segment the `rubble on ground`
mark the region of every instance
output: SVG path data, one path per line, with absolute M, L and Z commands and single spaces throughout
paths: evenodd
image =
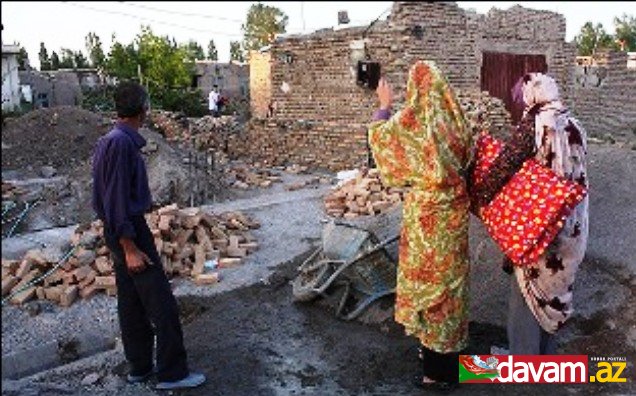
M 214 151 L 226 153 L 227 149 L 227 138 L 240 130 L 241 126 L 236 116 L 222 116 L 218 117 L 206 116 L 199 118 L 187 118 L 184 114 L 160 110 L 158 111 L 153 111 L 149 119 L 151 126 L 162 135 L 170 142 L 178 142 L 191 143 L 196 150 L 203 151 L 214 149 Z
M 259 228 L 260 224 L 240 212 L 232 212 L 215 215 L 204 212 L 199 208 L 180 209 L 174 204 L 160 208 L 145 216 L 153 235 L 162 265 L 169 278 L 178 276 L 190 278 L 197 285 L 213 284 L 220 280 L 217 269 L 233 267 L 241 264 L 243 258 L 259 248 L 255 238 L 250 234 L 250 230 Z M 103 226 L 101 221 L 95 221 L 87 225 L 78 227 L 71 240 L 72 254 L 58 269 L 32 287 L 16 294 L 10 299 L 11 303 L 19 305 L 35 298 L 49 300 L 66 307 L 79 298 L 88 298 L 101 291 L 112 296 L 116 295 L 116 286 L 113 263 L 103 237 Z M 16 293 L 27 284 L 51 270 L 61 258 L 41 250 L 29 250 L 22 260 L 2 260 L 2 298 Z
M 278 183 L 282 182 L 282 178 L 274 171 L 267 169 L 260 169 L 255 167 L 242 164 L 239 164 L 230 166 L 225 170 L 226 180 L 231 187 L 242 189 L 247 189 L 251 187 L 266 188 L 272 187 L 273 183 Z
M 460 92 L 458 96 L 459 103 L 462 108 L 474 135 L 476 135 L 483 130 L 489 131 L 491 135 L 501 138 L 507 136 L 509 127 L 512 123 L 510 113 L 506 110 L 504 102 L 498 98 L 490 96 L 488 92 L 475 90 L 466 90 Z
M 324 198 L 325 208 L 328 215 L 349 220 L 360 216 L 375 215 L 387 212 L 392 208 L 402 202 L 405 190 L 400 188 L 389 187 L 385 187 L 382 183 L 380 176 L 379 170 L 362 168 L 358 172 L 356 177 L 347 181 Z
M 159 133 L 168 141 L 173 141 L 178 139 L 187 134 L 188 130 L 189 121 L 185 114 L 161 110 L 154 110 L 150 112 L 148 120 L 149 123 L 152 128 Z

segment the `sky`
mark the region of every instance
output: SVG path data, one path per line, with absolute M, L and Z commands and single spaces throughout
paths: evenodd
M 130 43 L 140 31 L 141 24 L 150 25 L 154 33 L 174 37 L 177 42 L 197 41 L 206 51 L 209 40 L 214 38 L 220 61 L 229 61 L 230 41 L 242 39 L 241 25 L 252 2 L 80 2 L 76 1 L 62 2 L 30 2 L 1 1 L 3 44 L 19 43 L 27 49 L 31 65 L 39 68 L 38 54 L 40 42 L 44 42 L 49 54 L 54 51 L 60 54 L 60 48 L 68 48 L 74 51 L 81 50 L 86 54 L 85 37 L 90 32 L 95 32 L 101 39 L 105 53 L 110 48 L 113 32 L 120 43 Z M 366 25 L 380 16 L 385 19 L 393 2 L 306 2 L 292 1 L 288 2 L 262 2 L 265 4 L 278 7 L 289 17 L 287 33 L 306 33 L 337 25 L 337 12 L 347 10 L 352 26 Z M 555 11 L 564 14 L 567 22 L 566 40 L 571 41 L 586 21 L 602 23 L 608 32 L 614 33 L 613 18 L 629 11 L 629 2 L 485 2 L 456 2 L 461 7 L 485 14 L 492 8 L 507 9 L 516 4 L 529 8 Z

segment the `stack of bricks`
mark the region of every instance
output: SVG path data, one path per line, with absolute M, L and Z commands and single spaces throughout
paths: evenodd
M 361 216 L 374 215 L 384 213 L 400 203 L 404 197 L 404 189 L 383 186 L 378 169 L 361 168 L 356 177 L 344 183 L 324 198 L 325 209 L 328 215 L 338 218 L 344 218 L 348 220 Z
M 260 224 L 252 220 L 240 212 L 232 212 L 216 216 L 203 212 L 199 208 L 178 209 L 177 204 L 172 204 L 147 215 L 147 221 L 155 238 L 155 243 L 160 254 L 164 269 L 169 276 L 175 275 L 192 277 L 197 284 L 203 281 L 198 277 L 203 274 L 205 261 L 217 259 L 219 268 L 227 268 L 240 264 L 243 258 L 258 248 L 256 240 L 249 230 L 260 228 Z
M 228 268 L 240 265 L 244 257 L 258 249 L 258 243 L 250 231 L 261 226 L 240 212 L 233 212 L 216 215 L 203 212 L 197 208 L 180 209 L 174 204 L 145 215 L 152 232 L 160 257 L 162 266 L 168 277 L 190 277 L 197 286 L 219 282 L 219 274 L 205 265 L 216 260 L 216 268 Z M 72 256 L 41 282 L 18 293 L 27 284 L 50 270 L 55 264 L 40 250 L 30 250 L 22 260 L 2 260 L 2 297 L 17 293 L 9 300 L 14 304 L 22 304 L 34 298 L 50 300 L 63 306 L 70 306 L 77 298 L 88 298 L 101 291 L 112 296 L 116 295 L 116 285 L 113 264 L 103 237 L 103 224 L 97 220 L 86 227 L 78 227 L 70 243 L 76 247 Z

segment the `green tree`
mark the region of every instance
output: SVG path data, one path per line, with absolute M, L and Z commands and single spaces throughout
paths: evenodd
M 48 52 L 43 42 L 41 42 L 40 45 L 40 50 L 38 55 L 40 63 L 40 70 L 43 71 L 51 70 L 51 62 L 49 57 Z
M 149 87 L 186 87 L 190 85 L 192 75 L 194 70 L 192 60 L 187 52 L 183 47 L 179 47 L 175 41 L 166 36 L 162 37 L 154 35 L 150 27 L 142 27 L 142 32 L 137 36 L 136 41 L 138 52 L 138 59 L 144 79 L 148 78 L 151 83 Z
M 246 21 L 241 27 L 244 34 L 243 47 L 244 51 L 257 50 L 264 46 L 271 44 L 274 41 L 276 34 L 285 33 L 288 20 L 287 15 L 277 7 L 267 6 L 259 2 L 252 5 L 248 11 Z
M 194 59 L 187 45 L 179 45 L 172 37 L 155 35 L 149 27 L 142 26 L 141 31 L 132 42 L 126 45 L 117 41 L 113 34 L 113 42 L 106 60 L 106 70 L 108 74 L 121 80 L 128 79 L 138 79 L 138 67 L 141 72 L 142 82 L 148 89 L 153 108 L 160 108 L 172 111 L 181 111 L 190 116 L 201 116 L 205 114 L 205 108 L 202 103 L 200 91 L 189 89 L 194 73 Z
M 17 56 L 18 66 L 18 70 L 26 70 L 29 64 L 28 53 L 25 48 L 21 46 L 19 52 Z
M 100 68 L 104 67 L 105 60 L 106 56 L 103 50 L 101 41 L 98 35 L 93 32 L 89 32 L 85 39 L 87 52 L 89 60 L 92 67 L 96 68 Z
M 61 51 L 61 58 L 59 64 L 59 68 L 62 69 L 71 69 L 74 67 L 75 61 L 74 59 L 75 55 L 73 51 L 67 48 L 62 48 Z
M 81 69 L 81 68 L 85 68 L 89 67 L 89 63 L 88 60 L 81 51 L 77 51 L 73 53 L 73 67 Z
M 240 42 L 236 41 L 231 41 L 230 44 L 230 60 L 233 61 L 244 62 L 244 57 Z
M 577 47 L 578 55 L 583 56 L 587 56 L 595 54 L 598 50 L 605 49 L 616 49 L 616 45 L 612 36 L 608 34 L 601 23 L 595 25 L 591 22 L 586 22 L 579 33 L 574 40 Z
M 624 50 L 629 52 L 636 51 L 636 17 L 624 14 L 620 18 L 618 17 L 614 19 L 615 31 L 615 37 L 618 42 L 623 42 Z
M 105 64 L 106 71 L 112 76 L 122 79 L 129 79 L 136 78 L 137 76 L 138 53 L 133 44 L 124 45 L 114 40 L 112 45 Z
M 196 60 L 205 60 L 205 54 L 203 49 L 196 41 L 190 40 L 187 44 L 182 46 L 186 53 L 189 59 L 193 61 Z
M 51 70 L 58 70 L 60 67 L 60 59 L 58 55 L 55 51 L 52 51 L 51 56 Z
M 211 39 L 208 44 L 208 51 L 207 58 L 208 60 L 217 61 L 218 59 L 218 52 L 213 39 Z

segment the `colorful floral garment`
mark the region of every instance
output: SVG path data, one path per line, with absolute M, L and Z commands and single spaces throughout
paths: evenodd
M 466 347 L 468 338 L 468 213 L 469 203 L 464 175 L 472 158 L 472 137 L 455 95 L 437 67 L 431 62 L 418 62 L 411 69 L 407 86 L 405 107 L 389 120 L 374 123 L 370 126 L 369 139 L 374 159 L 385 183 L 390 186 L 411 187 L 404 201 L 397 282 L 395 320 L 405 326 L 406 334 L 417 336 L 425 347 L 440 353 L 456 352 Z

